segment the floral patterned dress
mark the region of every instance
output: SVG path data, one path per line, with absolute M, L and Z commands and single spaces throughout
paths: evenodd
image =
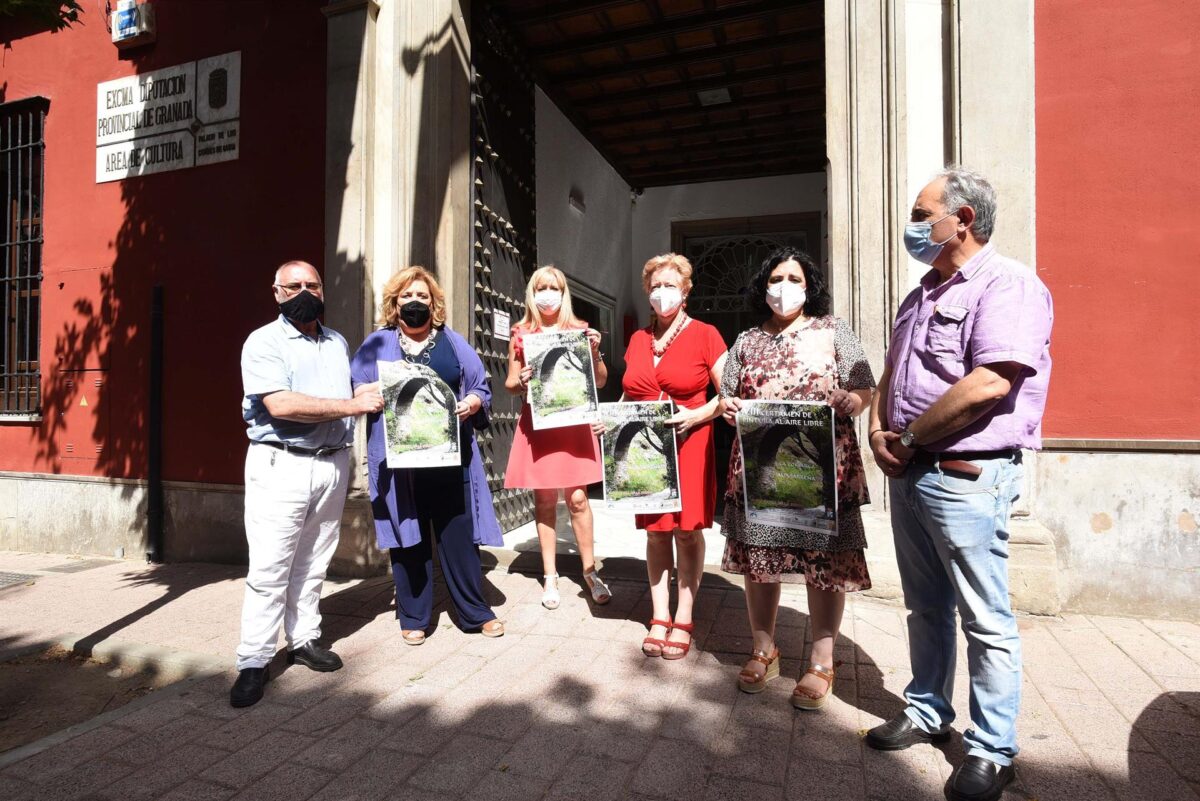
M 834 420 L 838 494 L 838 530 L 833 536 L 747 522 L 741 482 L 742 455 L 736 441 L 730 458 L 723 532 L 728 539 L 721 566 L 726 572 L 746 575 L 751 581 L 775 583 L 785 581 L 805 583 L 827 591 L 859 592 L 871 586 L 864 554 L 866 539 L 859 507 L 869 501 L 864 467 L 852 419 L 838 414 Z M 722 379 L 722 395 L 750 399 L 826 401 L 834 389 L 869 389 L 876 385 L 860 341 L 846 322 L 831 315 L 812 319 L 807 326 L 775 336 L 758 327 L 742 333 L 729 351 Z

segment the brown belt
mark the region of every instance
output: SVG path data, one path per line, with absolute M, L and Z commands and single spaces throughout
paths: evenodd
M 985 451 L 948 452 L 939 453 L 923 451 L 917 451 L 911 461 L 916 464 L 937 465 L 944 471 L 955 472 L 972 477 L 976 477 L 982 474 L 982 468 L 972 462 L 979 460 L 986 460 L 1002 458 L 1007 459 L 1019 458 L 1020 453 L 1019 449 L 999 449 L 1001 450 Z

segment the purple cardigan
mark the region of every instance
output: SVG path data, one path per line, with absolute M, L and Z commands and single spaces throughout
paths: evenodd
M 368 415 L 368 466 L 369 492 L 374 517 L 377 543 L 379 548 L 412 547 L 420 542 L 421 534 L 413 492 L 412 470 L 387 468 L 383 415 L 376 413 Z M 467 394 L 474 394 L 483 401 L 480 410 L 471 418 L 472 426 L 468 427 L 471 455 L 468 469 L 474 526 L 474 542 L 479 545 L 503 546 L 502 534 L 495 513 L 474 431 L 488 428 L 491 397 L 486 372 L 477 354 L 464 338 L 448 328 L 441 328 L 440 333 L 450 343 L 461 366 L 462 376 L 456 395 L 460 400 Z M 351 365 L 353 387 L 378 381 L 378 361 L 398 361 L 404 358 L 395 329 L 385 328 L 369 335 L 354 355 Z

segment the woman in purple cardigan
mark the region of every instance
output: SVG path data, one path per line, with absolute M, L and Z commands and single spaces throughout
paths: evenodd
M 379 381 L 379 362 L 406 362 L 431 368 L 456 394 L 461 463 L 453 466 L 394 469 L 387 467 L 384 412 L 368 415 L 368 481 L 378 547 L 388 549 L 396 591 L 396 607 L 405 643 L 420 645 L 431 623 L 434 535 L 442 571 L 462 629 L 493 637 L 503 636 L 504 627 L 486 601 L 483 591 L 479 545 L 502 545 L 502 539 L 473 431 L 487 427 L 491 396 L 484 367 L 475 351 L 460 335 L 445 327 L 445 297 L 434 276 L 422 267 L 409 267 L 395 274 L 384 287 L 380 324 L 385 327 L 366 338 L 350 365 L 356 394 Z

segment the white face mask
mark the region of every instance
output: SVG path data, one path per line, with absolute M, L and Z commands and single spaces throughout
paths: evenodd
M 562 294 L 561 290 L 553 289 L 544 289 L 536 292 L 534 296 L 535 303 L 539 310 L 546 313 L 552 313 L 557 312 L 561 305 L 562 301 Z
M 683 298 L 682 291 L 678 287 L 663 286 L 655 289 L 650 293 L 649 298 L 651 305 L 656 313 L 662 317 L 671 314 L 682 304 Z
M 796 283 L 785 280 L 777 283 L 768 285 L 766 292 L 766 301 L 773 311 L 783 317 L 788 317 L 804 306 L 806 299 L 806 291 L 804 287 Z

